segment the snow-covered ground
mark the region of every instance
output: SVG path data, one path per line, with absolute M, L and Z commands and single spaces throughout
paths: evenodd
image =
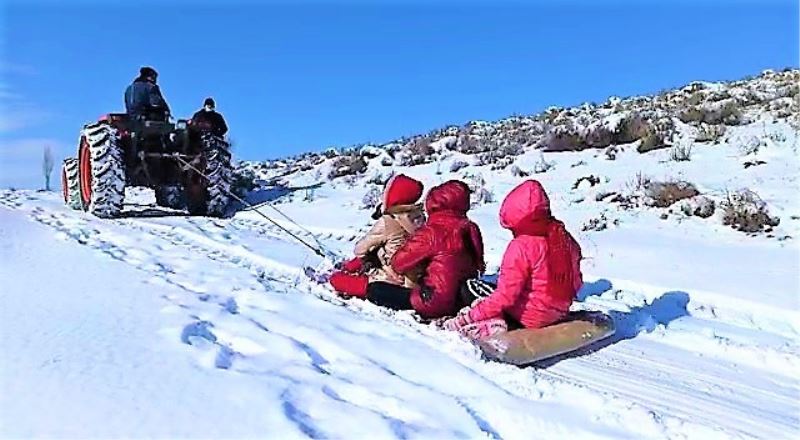
M 103 220 L 66 208 L 58 194 L 0 189 L 0 437 L 95 438 L 330 438 L 796 438 L 800 436 L 800 191 L 797 129 L 765 113 L 744 126 L 730 127 L 718 142 L 694 142 L 691 126 L 678 124 L 677 144 L 692 145 L 691 161 L 672 161 L 670 148 L 640 155 L 634 145 L 616 147 L 612 161 L 604 150 L 543 154 L 533 149 L 513 158 L 515 167 L 531 171 L 545 161 L 553 166 L 534 176 L 550 191 L 554 212 L 576 235 L 584 250 L 585 285 L 574 308 L 607 311 L 617 323 L 617 336 L 597 347 L 524 369 L 485 361 L 469 342 L 417 322 L 410 312 L 392 313 L 359 300 L 344 301 L 302 276 L 302 266 L 319 264 L 320 259 L 252 211 L 241 211 L 229 219 L 198 218 L 150 205 L 151 193 L 131 191 L 123 219 Z M 442 155 L 436 163 L 414 166 L 382 165 L 379 154 L 359 176 L 326 180 L 330 160 L 276 179 L 282 187 L 255 191 L 249 197 L 272 204 L 298 222 L 291 224 L 265 205 L 261 209 L 291 230 L 344 256 L 350 253 L 354 240 L 369 227 L 369 210 L 362 207 L 362 197 L 391 171 L 408 173 L 431 186 L 454 177 L 483 182 L 495 201 L 480 203 L 469 214 L 483 229 L 491 271 L 496 270 L 510 235 L 497 224 L 498 201 L 522 179 L 507 169 L 493 170 L 458 152 Z M 758 193 L 781 223 L 769 232 L 749 235 L 722 224 L 719 212 L 709 218 L 684 215 L 680 208 L 624 207 L 599 193 L 635 194 L 643 175 L 656 180 L 685 179 L 718 204 L 730 192 L 746 187 Z M 592 174 L 600 179 L 596 185 L 575 182 Z M 449 173 L 456 159 L 473 164 Z M 296 189 L 322 181 L 316 189 Z M 745 168 L 745 162 L 765 162 Z

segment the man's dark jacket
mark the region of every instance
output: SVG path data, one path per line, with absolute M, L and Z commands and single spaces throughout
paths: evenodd
M 228 131 L 227 125 L 222 115 L 214 110 L 210 110 L 201 109 L 194 114 L 192 118 L 192 124 L 201 128 L 205 127 L 208 130 L 217 135 L 222 136 Z
M 162 117 L 166 118 L 170 113 L 169 107 L 162 95 L 158 86 L 144 78 L 139 77 L 125 90 L 125 100 L 126 110 L 129 115 L 139 116 L 143 115 L 147 117 Z

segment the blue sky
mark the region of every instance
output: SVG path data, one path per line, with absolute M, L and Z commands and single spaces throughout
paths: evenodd
M 79 127 L 104 113 L 123 110 L 123 91 L 142 65 L 152 65 L 160 72 L 159 83 L 176 116 L 190 116 L 207 96 L 214 96 L 228 121 L 239 159 L 266 159 L 333 146 L 385 141 L 475 119 L 496 119 L 516 113 L 535 113 L 550 105 L 568 105 L 605 100 L 608 96 L 653 93 L 692 81 L 736 79 L 769 68 L 798 67 L 798 7 L 796 1 L 583 1 L 477 2 L 473 1 L 387 2 L 225 2 L 191 1 L 154 2 L 5 0 L 0 11 L 0 186 L 40 187 L 39 162 L 43 144 L 51 145 L 61 158 L 74 153 Z

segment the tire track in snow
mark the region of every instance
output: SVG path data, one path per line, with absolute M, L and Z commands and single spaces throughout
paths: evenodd
M 520 370 L 521 374 L 507 374 L 504 366 L 490 364 L 485 368 L 478 366 L 479 370 L 496 373 L 499 377 L 494 382 L 501 383 L 510 377 L 510 383 L 505 383 L 506 387 L 515 387 L 521 376 L 535 381 L 538 377 L 547 378 L 552 382 L 571 384 L 598 392 L 613 398 L 621 398 L 665 415 L 677 415 L 678 419 L 693 420 L 702 419 L 707 425 L 746 435 L 763 435 L 764 429 L 754 432 L 756 423 L 730 423 L 732 413 L 725 413 L 725 403 L 709 397 L 698 398 L 694 389 L 678 389 L 668 386 L 645 397 L 634 387 L 618 386 L 630 380 L 630 371 L 659 371 L 667 376 L 676 371 L 660 363 L 629 355 L 628 358 L 607 348 L 588 357 L 576 359 L 562 365 L 578 365 L 568 368 L 558 366 L 546 371 Z M 203 235 L 187 231 L 176 225 L 152 225 L 145 221 L 118 220 L 109 222 L 127 228 L 138 228 L 140 232 L 155 235 L 178 246 L 188 247 L 194 251 L 199 251 L 211 259 L 254 271 L 256 275 L 270 274 L 276 281 L 288 283 L 296 288 L 306 287 L 324 300 L 347 305 L 350 309 L 350 303 L 340 300 L 333 295 L 321 295 L 310 286 L 298 285 L 296 277 L 298 269 L 245 251 L 237 250 L 232 252 L 229 247 L 218 245 Z M 115 258 L 123 258 L 127 250 L 117 247 L 105 246 L 99 233 L 95 234 L 79 228 L 82 232 L 73 238 L 84 244 L 90 244 L 94 240 L 98 240 L 100 250 Z M 48 215 L 42 210 L 33 213 L 35 219 L 65 232 L 57 223 L 58 216 L 50 214 L 50 220 L 43 219 Z M 396 317 L 392 321 L 429 335 L 435 332 L 407 320 L 398 321 Z M 664 404 L 661 394 L 671 392 L 675 395 L 679 405 Z M 629 367 L 613 374 L 609 371 L 615 364 Z M 750 415 L 734 409 L 737 418 L 749 419 Z M 164 272 L 164 268 L 144 267 L 143 270 Z M 700 414 L 682 409 L 687 407 L 697 408 Z M 431 347 L 441 350 L 441 344 L 431 343 Z M 697 379 L 702 383 L 708 381 L 707 377 Z M 731 391 L 726 383 L 721 389 Z M 684 375 L 686 370 L 676 369 Z M 774 426 L 768 424 L 771 433 Z M 469 363 L 474 364 L 474 355 Z M 21 205 L 13 204 L 18 210 Z
M 678 368 L 665 363 L 648 360 L 659 356 L 657 350 L 647 355 L 636 355 L 621 351 L 612 346 L 599 351 L 588 357 L 572 359 L 579 362 L 567 363 L 548 370 L 537 370 L 536 374 L 559 382 L 597 391 L 616 399 L 623 398 L 657 413 L 694 421 L 701 420 L 707 425 L 719 429 L 729 429 L 748 436 L 759 436 L 766 432 L 777 435 L 791 429 L 796 420 L 782 419 L 767 411 L 760 408 L 757 400 L 750 404 L 746 401 L 729 401 L 725 396 L 737 394 L 737 383 L 718 378 L 702 369 L 693 370 L 687 378 L 687 370 Z M 144 222 L 148 226 L 143 228 L 141 223 L 132 226 L 143 232 L 153 227 L 161 237 L 186 246 L 202 244 L 203 251 L 211 258 L 252 269 L 265 266 L 270 268 L 272 276 L 290 283 L 291 278 L 278 275 L 288 268 L 270 259 L 254 255 L 248 255 L 248 251 L 231 250 L 225 245 L 210 241 L 197 233 L 163 225 Z M 717 389 L 717 394 L 699 392 L 693 387 L 676 387 L 664 381 L 652 380 L 652 375 L 636 373 L 640 371 L 656 371 L 669 378 L 678 372 L 688 383 L 705 385 L 706 389 Z M 775 394 L 763 392 L 764 401 L 786 400 Z M 631 376 L 636 376 L 641 382 L 627 386 L 632 383 Z M 752 420 L 752 414 L 760 414 L 759 420 Z M 289 266 L 287 273 L 295 273 L 296 269 Z M 418 331 L 419 325 L 409 324 Z M 645 381 L 648 386 L 639 386 Z M 759 421 L 770 421 L 766 425 Z M 665 396 L 669 398 L 665 404 Z

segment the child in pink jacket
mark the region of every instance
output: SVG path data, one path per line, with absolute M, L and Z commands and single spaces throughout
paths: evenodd
M 444 327 L 474 339 L 481 339 L 506 329 L 508 322 L 528 328 L 541 328 L 563 319 L 567 314 L 571 304 L 582 284 L 582 275 L 580 270 L 581 248 L 561 222 L 552 217 L 548 197 L 541 184 L 535 180 L 528 180 L 513 189 L 501 204 L 500 224 L 514 234 L 503 256 L 497 287 L 491 295 L 443 323 Z

